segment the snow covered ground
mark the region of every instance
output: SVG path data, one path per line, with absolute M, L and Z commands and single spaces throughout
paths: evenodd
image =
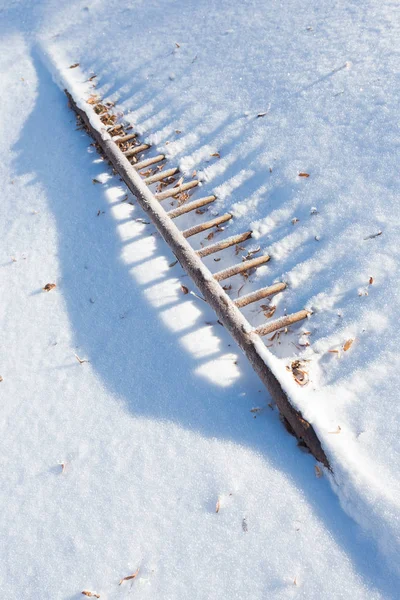
M 291 3 L 183 1 L 95 2 L 5 2 L 0 12 L 2 128 L 0 170 L 3 195 L 0 211 L 2 460 L 0 503 L 1 552 L 0 589 L 2 598 L 77 599 L 85 589 L 107 598 L 397 598 L 399 586 L 398 553 L 400 549 L 398 408 L 395 376 L 398 364 L 398 201 L 398 137 L 397 123 L 399 24 L 396 2 Z M 307 306 L 314 310 L 312 318 L 283 344 L 272 341 L 271 350 L 286 363 L 299 356 L 308 360 L 311 382 L 300 390 L 289 380 L 296 402 L 318 431 L 334 467 L 333 492 L 326 476 L 316 478 L 313 459 L 302 454 L 281 426 L 255 376 L 205 304 L 192 295 L 182 296 L 180 285 L 188 281 L 151 225 L 140 223 L 141 211 L 121 201 L 125 194 L 79 130 L 42 57 L 48 52 L 62 67 L 78 62 L 87 77 L 95 73 L 98 93 L 114 99 L 144 136 L 178 162 L 184 173 L 199 172 L 205 192 L 218 191 L 219 211 L 231 209 L 236 217 L 226 230 L 233 233 L 251 225 L 261 249 L 274 259 L 245 282 L 243 291 L 284 278 L 290 288 L 274 300 L 275 316 Z M 304 330 L 311 331 L 310 346 L 299 349 Z M 252 323 L 262 322 L 264 315 L 247 312 Z M 46 294 L 41 287 L 54 281 L 58 286 Z M 139 569 L 136 579 L 117 583 Z M 346 353 L 341 348 L 350 339 L 355 341 Z

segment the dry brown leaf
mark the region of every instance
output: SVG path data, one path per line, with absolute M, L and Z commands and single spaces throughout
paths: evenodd
M 97 103 L 99 99 L 98 96 L 94 95 L 91 95 L 86 101 L 89 105 L 93 105 Z
M 50 291 L 56 287 L 56 284 L 54 283 L 47 283 L 43 288 L 42 287 L 43 291 L 49 292 Z
M 369 285 L 371 285 L 375 282 L 374 281 L 373 277 L 370 277 L 369 280 Z
M 89 597 L 100 598 L 100 595 L 94 592 L 88 591 L 89 590 L 84 590 L 83 592 L 82 590 L 82 595 Z
M 101 184 L 101 181 L 97 180 L 99 179 L 93 178 L 92 181 L 93 184 Z
M 307 371 L 304 370 L 304 361 L 298 360 L 294 360 L 296 361 L 292 361 L 291 365 L 286 368 L 292 372 L 294 379 L 297 384 L 303 386 L 309 383 L 309 377 Z
M 236 243 L 235 250 L 235 255 L 238 255 L 240 252 L 245 250 L 245 248 L 244 247 L 237 244 Z
M 266 308 L 268 309 L 264 311 L 264 315 L 267 319 L 271 318 L 274 314 L 276 310 L 276 306 L 272 305 Z
M 310 176 L 309 174 L 304 172 L 301 172 L 297 175 L 300 177 L 308 178 Z
M 195 169 L 192 173 L 192 178 L 196 177 L 197 173 L 197 172 Z
M 178 135 L 182 133 L 182 131 L 177 129 L 176 131 L 175 129 L 175 133 Z
M 315 474 L 317 478 L 321 478 L 323 474 L 322 470 L 321 469 L 318 465 L 315 465 Z
M 336 349 L 332 349 L 327 351 L 330 353 L 340 354 L 340 351 Z
M 218 497 L 216 505 L 216 513 L 219 513 L 220 507 L 220 500 Z
M 80 63 L 76 63 L 72 65 L 68 68 L 72 69 L 78 67 Z
M 257 114 L 257 118 L 259 118 L 263 117 L 267 114 L 267 110 L 266 112 L 261 112 Z
M 343 347 L 343 351 L 345 351 L 349 350 L 352 345 L 354 341 L 353 339 L 350 339 L 346 341 Z
M 96 77 L 97 79 L 97 75 L 93 75 L 86 81 L 90 82 L 94 80 Z
M 3 380 L 3 378 L 1 375 L 0 377 L 0 382 L 4 381 Z
M 222 286 L 224 291 L 230 291 L 232 289 L 232 285 L 226 285 Z
M 189 293 L 189 289 L 184 285 L 181 285 L 181 289 L 183 293 L 184 295 L 185 293 L 185 295 Z
M 214 152 L 216 153 L 213 153 L 209 156 L 214 157 L 220 158 L 220 153 L 218 152 Z
M 212 240 L 215 234 L 216 233 L 213 232 L 209 233 L 206 237 L 206 239 L 210 241 L 211 240 Z
M 127 576 L 120 580 L 119 585 L 120 585 L 125 581 L 131 580 L 136 578 L 138 574 L 140 569 L 139 568 L 131 575 Z
M 249 250 L 246 258 L 249 258 L 258 253 L 261 251 L 261 247 L 260 246 L 253 250 Z
M 180 44 L 176 42 L 175 41 L 175 46 L 178 48 L 180 48 Z
M 378 233 L 372 234 L 364 238 L 364 240 L 373 239 L 381 235 L 382 235 L 383 232 L 380 230 L 381 231 L 376 232 Z

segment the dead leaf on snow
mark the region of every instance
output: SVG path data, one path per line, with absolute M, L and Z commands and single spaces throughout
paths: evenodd
M 298 384 L 302 386 L 306 385 L 309 381 L 309 377 L 308 372 L 304 370 L 304 361 L 298 360 L 294 360 L 291 364 L 287 369 L 292 372 L 294 379 Z
M 374 281 L 373 277 L 370 277 L 369 280 L 369 285 L 371 285 L 375 282 Z
M 241 246 L 238 244 L 236 244 L 235 249 L 235 255 L 238 255 L 241 251 L 245 251 L 245 247 Z
M 43 288 L 42 287 L 43 291 L 49 292 L 50 291 L 56 287 L 56 284 L 54 283 L 47 283 Z
M 84 590 L 83 592 L 82 590 L 82 595 L 89 597 L 100 598 L 100 595 L 94 592 L 88 591 L 89 590 Z
M 300 177 L 308 178 L 310 175 L 308 173 L 304 172 L 301 172 L 297 175 Z
M 343 347 L 343 351 L 348 351 L 352 345 L 354 341 L 353 339 L 348 339 L 345 343 Z
M 380 230 L 381 231 L 376 232 L 378 233 L 372 234 L 364 238 L 364 240 L 374 239 L 375 238 L 381 235 L 382 235 L 383 232 Z
M 216 513 L 219 513 L 220 507 L 220 500 L 218 497 L 216 505 Z
M 213 157 L 220 158 L 220 153 L 218 152 L 214 152 L 216 153 L 213 153 L 209 156 Z
M 68 68 L 72 69 L 77 67 L 81 64 L 80 63 L 76 63 L 72 65 Z
M 140 569 L 138 568 L 133 574 L 125 577 L 120 580 L 119 585 L 120 585 L 125 581 L 132 580 L 136 578 L 138 574 Z
M 181 289 L 183 293 L 184 295 L 185 293 L 185 295 L 189 293 L 189 289 L 184 285 L 181 285 Z
M 262 310 L 264 311 L 264 315 L 267 319 L 271 318 L 274 314 L 276 310 L 276 306 L 274 305 L 261 305 Z
M 315 465 L 315 474 L 317 478 L 321 478 L 323 474 L 322 470 L 321 469 L 318 465 Z

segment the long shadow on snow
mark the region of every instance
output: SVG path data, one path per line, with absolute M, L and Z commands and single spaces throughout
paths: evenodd
M 93 185 L 91 179 L 106 168 L 105 163 L 93 166 L 93 155 L 87 153 L 89 140 L 85 133 L 75 131 L 75 117 L 67 107 L 65 98 L 35 55 L 34 62 L 39 80 L 38 95 L 35 107 L 24 127 L 21 137 L 15 148 L 18 154 L 15 163 L 16 174 L 33 173 L 43 187 L 56 220 L 59 238 L 59 259 L 62 270 L 62 280 L 59 287 L 64 296 L 74 337 L 81 352 L 88 357 L 107 388 L 125 401 L 133 415 L 168 421 L 210 437 L 217 437 L 250 447 L 276 468 L 290 475 L 314 511 L 325 524 L 367 582 L 391 598 L 398 581 L 391 573 L 377 571 L 376 548 L 372 540 L 365 538 L 359 527 L 343 512 L 327 481 L 317 480 L 313 475 L 313 460 L 298 450 L 294 441 L 279 424 L 276 413 L 269 412 L 255 421 L 250 414 L 251 399 L 258 396 L 262 404 L 268 402 L 258 380 L 244 359 L 239 358 L 240 376 L 234 383 L 221 388 L 195 375 L 199 363 L 180 343 L 180 332 L 173 332 L 163 324 L 157 309 L 152 306 L 120 257 L 122 245 L 103 193 L 104 186 Z M 226 332 L 217 325 L 213 334 L 219 338 L 219 353 L 237 351 Z M 153 236 L 156 241 L 154 255 L 169 262 L 174 258 L 159 236 Z M 199 311 L 198 326 L 203 327 L 205 321 L 215 320 L 215 316 L 205 304 L 196 300 Z M 141 216 L 139 209 L 135 208 L 135 216 Z M 165 277 L 173 277 L 171 268 Z M 98 209 L 106 212 L 97 217 Z

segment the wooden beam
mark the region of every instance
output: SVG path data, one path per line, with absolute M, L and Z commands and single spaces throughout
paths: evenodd
M 183 231 L 182 234 L 186 239 L 201 232 L 206 231 L 214 227 L 222 224 L 232 219 L 232 215 L 228 213 L 208 221 L 192 227 Z
M 268 255 L 264 255 L 253 259 L 246 260 L 233 266 L 220 271 L 214 274 L 214 278 L 218 281 L 221 281 L 261 265 L 264 264 L 270 260 L 270 258 Z
M 192 211 L 198 209 L 215 201 L 217 196 L 210 196 L 204 197 L 180 206 L 174 209 L 172 209 L 167 212 L 168 216 L 172 219 L 176 218 L 181 215 Z
M 252 231 L 248 231 L 231 237 L 230 237 L 211 245 L 209 245 L 196 251 L 196 254 L 201 258 L 217 252 L 245 241 L 252 237 Z
M 150 148 L 150 145 L 146 144 L 142 144 L 137 146 L 136 146 L 124 152 L 123 153 L 126 158 L 128 158 L 135 155 L 140 153 Z
M 113 138 L 113 141 L 118 144 L 125 143 L 128 141 L 137 137 L 137 133 L 133 133 L 131 134 L 116 138 Z
M 170 177 L 177 173 L 180 170 L 176 167 L 174 168 L 168 169 L 164 171 L 160 171 L 154 175 L 147 177 L 143 180 L 146 185 L 150 185 L 154 183 L 162 180 L 168 177 Z
M 253 333 L 254 333 L 260 336 L 264 336 L 282 328 L 287 327 L 295 323 L 305 319 L 311 314 L 310 311 L 304 310 L 288 315 L 284 316 L 269 323 L 267 323 L 253 329 Z
M 190 182 L 181 184 L 181 185 L 170 188 L 166 191 L 155 194 L 155 198 L 160 201 L 161 201 L 170 197 L 174 197 L 182 192 L 186 191 L 195 187 L 199 184 L 198 179 Z
M 165 159 L 165 155 L 162 154 L 140 161 L 133 165 L 136 170 L 141 170 L 141 169 L 151 165 L 155 164 L 164 160 Z
M 267 287 L 263 288 L 234 300 L 234 304 L 240 308 L 252 303 L 270 296 L 282 291 L 288 286 L 284 283 L 277 283 Z

